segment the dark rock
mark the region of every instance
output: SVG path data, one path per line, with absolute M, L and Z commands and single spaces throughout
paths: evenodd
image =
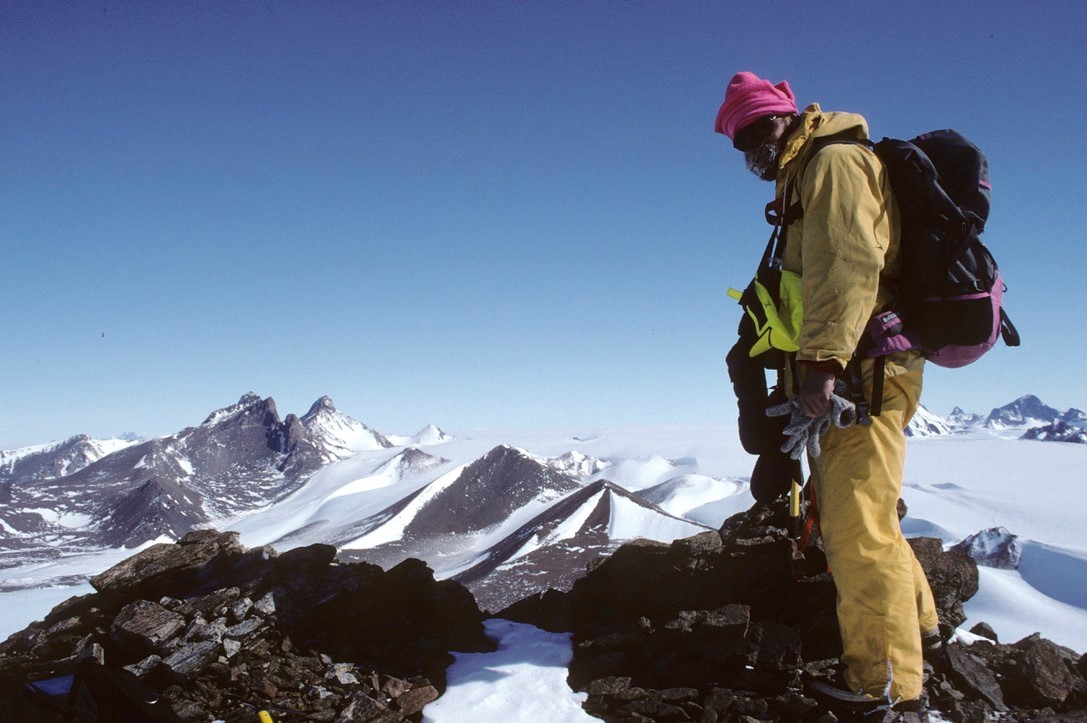
M 966 619 L 961 604 L 975 595 L 978 588 L 978 574 L 976 561 L 962 552 L 943 551 L 942 541 L 936 538 L 920 538 L 907 539 L 929 581 L 937 607 L 941 625 L 953 629 L 962 624 Z
M 180 648 L 169 656 L 162 660 L 162 664 L 177 675 L 187 678 L 200 671 L 218 658 L 221 648 L 220 643 L 212 640 L 193 643 Z
M 652 697 L 627 703 L 620 710 L 642 715 L 653 721 L 687 721 L 689 717 L 681 707 L 664 701 L 657 697 Z
M 789 692 L 779 695 L 770 701 L 770 706 L 775 710 L 779 712 L 789 719 L 800 719 L 808 713 L 817 707 L 817 702 L 799 693 L 793 692 Z
M 526 597 L 495 614 L 494 617 L 533 625 L 549 632 L 570 632 L 572 628 L 569 594 L 553 589 L 549 589 L 544 592 Z
M 964 646 L 955 644 L 946 646 L 945 652 L 951 676 L 959 686 L 967 690 L 975 696 L 979 696 L 995 708 L 1002 711 L 1006 708 L 1002 691 L 994 675 L 981 660 L 970 654 Z
M 96 590 L 120 597 L 156 599 L 179 591 L 192 589 L 198 581 L 214 575 L 226 567 L 230 554 L 243 552 L 237 532 L 219 533 L 208 529 L 187 534 L 178 544 L 155 544 L 89 580 Z
M 1024 653 L 1022 665 L 1025 678 L 1030 681 L 1034 700 L 1042 705 L 1059 706 L 1064 703 L 1075 687 L 1075 678 L 1068 668 L 1061 653 L 1053 643 L 1047 640 L 1039 640 L 1030 645 Z
M 377 721 L 400 720 L 401 716 L 397 714 L 390 716 L 392 712 L 382 703 L 360 692 L 352 696 L 349 703 L 335 719 L 336 723 L 371 723 Z
M 971 628 L 969 632 L 973 634 L 978 635 L 994 642 L 999 642 L 998 634 L 996 632 L 987 622 L 979 622 Z
M 125 644 L 131 645 L 144 653 L 163 652 L 165 643 L 185 628 L 185 617 L 168 610 L 156 603 L 144 600 L 138 600 L 123 608 L 113 621 L 111 628 L 113 635 Z
M 800 636 L 795 630 L 780 623 L 767 622 L 757 624 L 753 626 L 749 640 L 755 651 L 753 656 L 756 669 L 782 671 L 796 669 L 799 663 L 802 643 Z
M 439 692 L 435 687 L 428 685 L 420 687 L 415 687 L 399 696 L 396 700 L 396 707 L 403 716 L 411 716 L 422 711 L 425 705 L 435 700 L 439 697 Z
M 266 618 L 274 617 L 276 612 L 276 606 L 273 592 L 268 592 L 253 604 L 253 609 Z
M 712 531 L 708 531 L 693 536 L 674 541 L 671 545 L 684 555 L 696 554 L 702 552 L 711 552 L 720 549 L 723 543 L 719 532 Z
M 730 709 L 733 714 L 737 714 L 741 716 L 750 716 L 756 719 L 765 715 L 769 709 L 769 705 L 767 701 L 761 698 L 738 697 L 732 703 Z
M 412 687 L 410 683 L 404 680 L 390 676 L 385 676 L 384 681 L 381 683 L 380 690 L 388 696 L 393 699 L 397 698 Z
M 673 688 L 660 691 L 660 700 L 676 703 L 692 701 L 696 700 L 699 696 L 699 691 L 694 688 Z
M 317 569 L 330 565 L 335 559 L 337 550 L 335 546 L 324 544 L 315 544 L 304 547 L 293 549 L 278 555 L 275 561 L 275 569 L 280 576 L 288 576 L 300 573 L 310 573 Z
M 265 621 L 256 617 L 252 617 L 234 626 L 227 628 L 223 633 L 224 636 L 237 639 L 243 638 L 265 626 Z
M 598 679 L 589 684 L 585 691 L 589 695 L 615 695 L 626 690 L 630 687 L 631 680 L 629 676 L 617 676 Z

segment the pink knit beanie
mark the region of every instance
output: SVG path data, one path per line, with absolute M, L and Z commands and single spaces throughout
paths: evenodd
M 725 99 L 718 112 L 715 124 L 715 131 L 733 139 L 736 132 L 755 120 L 768 115 L 798 112 L 794 94 L 785 80 L 774 86 L 767 80 L 745 71 L 733 76 L 726 88 Z

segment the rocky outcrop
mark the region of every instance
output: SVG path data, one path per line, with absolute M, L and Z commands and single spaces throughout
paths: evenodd
M 0 689 L 9 690 L 17 681 L 72 673 L 91 650 L 110 669 L 125 669 L 162 697 L 182 720 L 238 720 L 261 706 L 311 720 L 368 721 L 420 720 L 422 707 L 443 691 L 451 650 L 478 651 L 493 649 L 494 644 L 483 634 L 482 615 L 469 592 L 455 581 L 437 582 L 424 563 L 411 559 L 388 571 L 366 563 L 340 564 L 331 545 L 314 545 L 278 555 L 269 548 L 244 549 L 235 534 L 204 530 L 188 534 L 178 544 L 152 546 L 91 580 L 96 592 L 61 603 L 47 617 L 0 643 Z
M 523 600 L 498 615 L 572 633 L 575 647 L 568 680 L 574 689 L 588 694 L 585 710 L 607 721 L 757 721 L 838 720 L 804 692 L 803 680 L 832 677 L 839 669 L 840 641 L 835 608 L 836 590 L 817 540 L 801 552 L 788 534 L 783 506 L 757 506 L 728 520 L 719 532 L 708 532 L 669 544 L 637 541 L 594 563 L 569 593 L 550 592 Z M 1087 685 L 1083 660 L 1045 640 L 1029 639 L 1010 646 L 981 641 L 971 646 L 954 643 L 935 669 L 930 668 L 926 691 L 932 705 L 952 720 L 982 720 L 999 714 L 1005 720 L 1045 720 L 1045 716 L 1087 715 Z M 966 620 L 961 605 L 978 591 L 977 565 L 967 554 L 944 551 L 938 539 L 922 538 L 909 541 L 932 585 L 945 637 Z
M 1043 426 L 1030 429 L 1022 435 L 1020 439 L 1027 440 L 1051 441 L 1072 443 L 1087 444 L 1087 430 L 1080 426 L 1073 425 L 1063 420 L 1057 420 Z
M 1022 544 L 1017 536 L 1002 527 L 998 527 L 980 531 L 970 536 L 953 546 L 951 550 L 965 553 L 971 557 L 980 565 L 1001 569 L 1018 569 L 1022 554 Z

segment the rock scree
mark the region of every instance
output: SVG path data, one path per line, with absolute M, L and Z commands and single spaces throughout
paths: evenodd
M 0 719 L 20 720 L 17 693 L 23 682 L 72 674 L 90 657 L 110 669 L 124 668 L 163 700 L 177 717 L 186 721 L 255 721 L 257 710 L 266 709 L 278 720 L 363 721 L 420 721 L 424 707 L 445 689 L 445 670 L 453 660 L 450 651 L 484 652 L 496 646 L 483 632 L 483 616 L 470 593 L 457 582 L 436 580 L 426 564 L 412 558 L 386 571 L 369 563 L 336 563 L 335 548 L 324 544 L 295 549 L 278 556 L 271 548 L 244 549 L 236 533 L 201 530 L 190 533 L 175 544 L 156 544 L 90 580 L 96 592 L 70 599 L 0 645 Z M 100 708 L 98 720 L 110 719 Z

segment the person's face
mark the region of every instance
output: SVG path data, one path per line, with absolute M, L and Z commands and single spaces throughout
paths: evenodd
M 735 135 L 733 142 L 734 147 L 744 153 L 745 162 L 749 170 L 762 180 L 773 181 L 776 177 L 778 162 L 786 131 L 789 125 L 790 115 L 770 115 L 758 119 L 739 130 Z

